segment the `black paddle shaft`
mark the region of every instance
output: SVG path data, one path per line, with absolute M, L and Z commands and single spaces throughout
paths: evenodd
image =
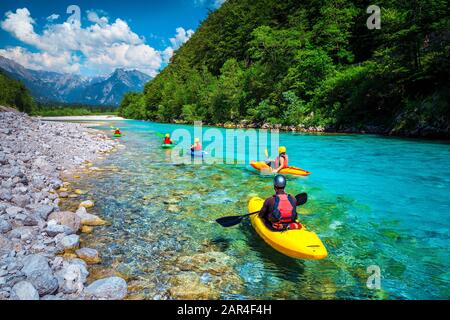
M 216 219 L 216 222 L 220 224 L 221 226 L 226 227 L 230 227 L 238 224 L 242 221 L 244 217 L 247 217 L 256 214 L 257 214 L 261 211 L 257 211 L 257 212 L 250 213 L 245 215 L 235 216 L 229 216 Z M 300 194 L 299 194 L 295 197 L 296 199 L 297 206 L 305 204 L 307 201 L 307 195 L 306 193 L 302 193 Z

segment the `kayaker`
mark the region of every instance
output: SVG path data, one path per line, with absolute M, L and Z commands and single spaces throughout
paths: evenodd
M 281 145 L 278 149 L 279 154 L 276 158 L 275 160 L 267 160 L 266 164 L 271 167 L 271 169 L 273 173 L 277 173 L 281 170 L 289 167 L 288 162 L 288 156 L 286 153 L 286 147 L 282 146 Z M 274 167 L 272 167 L 272 164 L 274 164 Z
M 192 152 L 196 151 L 201 152 L 202 150 L 202 146 L 200 142 L 200 139 L 199 138 L 195 138 L 194 143 L 191 147 L 191 150 Z
M 114 134 L 117 135 L 121 135 L 121 132 L 119 128 L 116 128 Z
M 173 142 L 170 138 L 170 134 L 166 134 L 164 139 L 163 144 L 173 144 Z
M 298 216 L 296 210 L 296 198 L 285 192 L 286 182 L 286 178 L 282 175 L 276 175 L 274 179 L 274 183 L 275 195 L 266 199 L 259 215 L 266 223 L 267 225 L 275 230 L 280 231 L 291 229 L 301 229 L 302 225 L 296 221 Z

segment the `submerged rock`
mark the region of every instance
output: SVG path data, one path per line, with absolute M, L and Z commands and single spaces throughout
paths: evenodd
M 78 248 L 80 243 L 80 238 L 78 235 L 74 234 L 63 237 L 59 242 L 58 245 L 59 246 L 66 252 L 70 252 Z
M 81 230 L 81 234 L 82 233 L 88 234 L 93 232 L 93 227 L 85 225 L 84 224 L 81 228 L 80 232 Z
M 78 250 L 76 250 L 76 252 L 77 256 L 88 264 L 96 264 L 101 262 L 101 259 L 97 250 L 89 248 L 82 248 Z
M 188 300 L 202 300 L 219 299 L 220 295 L 218 291 L 214 289 L 210 286 L 203 283 L 200 276 L 194 272 L 185 272 L 180 274 L 173 277 L 170 281 L 172 286 L 168 290 L 170 295 L 175 299 Z
M 88 200 L 81 202 L 79 205 L 79 207 L 83 207 L 87 209 L 92 207 L 94 206 L 94 202 L 90 200 Z
M 207 272 L 216 275 L 226 273 L 232 271 L 232 268 L 236 263 L 235 259 L 229 256 L 224 253 L 216 251 L 209 251 L 211 252 L 195 254 L 191 256 L 184 256 L 177 259 L 177 263 L 178 267 L 182 270 L 188 271 L 190 270 L 202 272 Z
M 80 219 L 82 225 L 94 226 L 98 226 L 106 224 L 106 222 L 97 216 L 92 214 L 87 213 L 86 208 L 82 207 L 80 207 L 76 212 L 76 214 Z

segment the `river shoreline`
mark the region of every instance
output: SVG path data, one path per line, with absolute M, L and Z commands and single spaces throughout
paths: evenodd
M 91 167 L 96 159 L 115 151 L 119 144 L 97 130 L 87 128 L 79 124 L 49 122 L 34 118 L 5 107 L 0 107 L 0 175 L 1 179 L 0 192 L 0 300 L 122 299 L 128 294 L 126 281 L 118 277 L 103 278 L 87 285 L 88 265 L 98 263 L 101 255 L 95 250 L 87 248 L 80 248 L 80 232 L 104 223 L 102 219 L 86 211 L 95 204 L 91 201 L 80 202 L 76 212 L 61 211 L 60 206 L 62 198 L 75 198 L 84 192 L 80 190 L 71 190 L 70 184 L 62 179 L 80 168 Z
M 439 129 L 432 127 L 417 128 L 413 130 L 401 129 L 388 129 L 381 126 L 366 126 L 362 128 L 350 127 L 342 129 L 337 129 L 333 127 L 312 126 L 308 127 L 303 125 L 291 126 L 287 126 L 279 124 L 271 124 L 267 123 L 261 124 L 252 123 L 247 121 L 242 121 L 239 123 L 231 123 L 231 122 L 212 124 L 203 124 L 204 127 L 215 127 L 227 129 L 245 129 L 268 130 L 278 130 L 281 132 L 297 133 L 312 134 L 328 134 L 332 135 L 339 134 L 366 134 L 379 135 L 388 137 L 392 137 L 412 139 L 435 140 L 450 140 L 450 127 L 443 129 Z M 189 122 L 176 120 L 168 122 L 163 122 L 147 120 L 141 120 L 144 121 L 168 124 L 191 125 L 193 124 Z M 134 120 L 132 119 L 121 119 L 124 120 Z
M 351 127 L 340 129 L 332 127 L 315 126 L 293 125 L 289 126 L 278 124 L 271 124 L 267 123 L 259 124 L 244 120 L 238 123 L 231 123 L 231 122 L 212 124 L 202 124 L 207 127 L 216 127 L 228 129 L 251 129 L 278 130 L 282 132 L 314 134 L 372 134 L 393 137 L 413 139 L 436 140 L 450 140 L 450 127 L 443 129 L 426 126 L 412 130 L 406 129 L 390 129 L 380 126 L 374 126 L 368 125 L 361 128 Z M 134 120 L 124 118 L 119 116 L 109 115 L 99 115 L 97 116 L 69 116 L 47 117 L 40 117 L 41 120 L 48 121 L 76 122 L 81 123 L 96 122 Z M 193 124 L 185 121 L 174 120 L 169 122 L 157 122 L 161 123 L 187 125 Z M 145 121 L 155 122 L 150 120 L 142 120 Z

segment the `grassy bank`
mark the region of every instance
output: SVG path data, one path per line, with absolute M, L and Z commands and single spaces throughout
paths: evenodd
M 74 116 L 97 115 L 117 115 L 117 109 L 113 107 L 107 106 L 95 106 L 73 105 L 59 105 L 39 104 L 31 110 L 31 115 L 34 116 L 52 117 L 53 116 Z

